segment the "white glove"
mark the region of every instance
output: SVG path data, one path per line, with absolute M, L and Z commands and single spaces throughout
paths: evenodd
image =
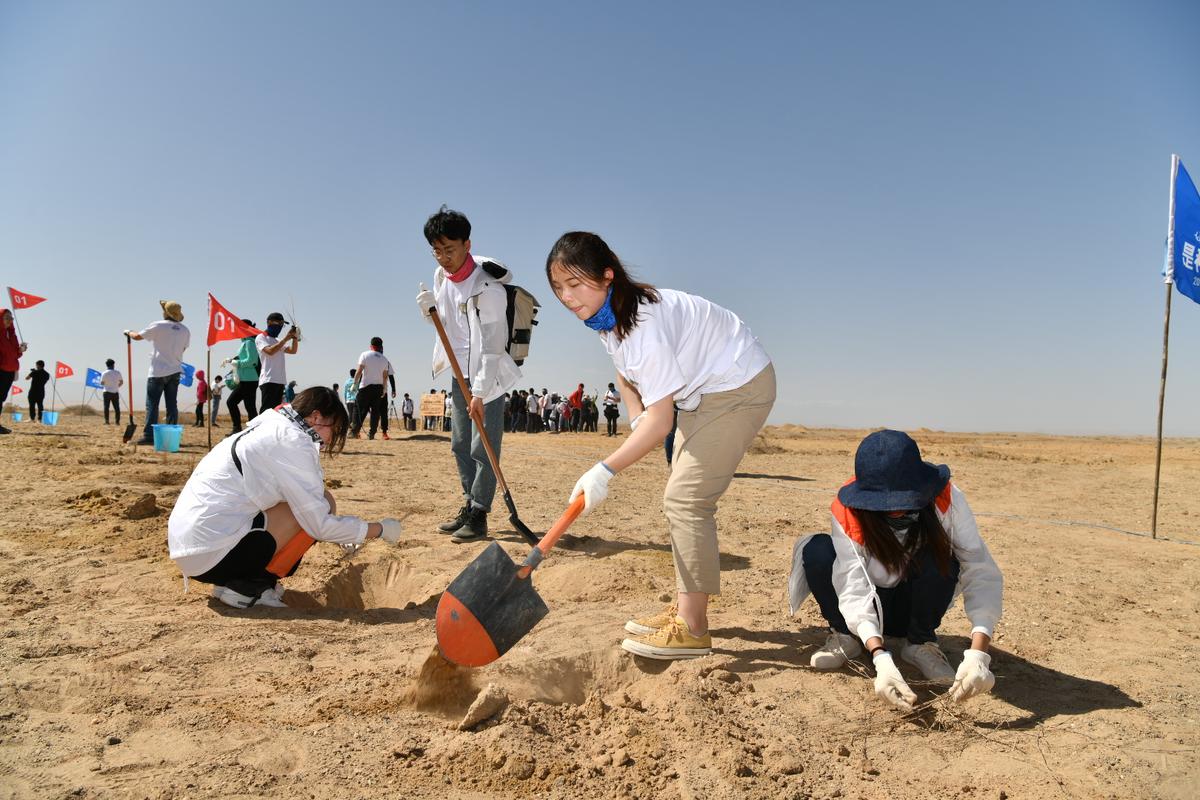
M 434 293 L 429 291 L 422 282 L 420 285 L 421 290 L 416 297 L 416 302 L 423 316 L 427 318 L 431 317 L 431 312 L 436 306 L 436 299 Z
M 390 544 L 397 544 L 400 538 L 402 528 L 401 521 L 393 518 L 386 518 L 380 521 L 382 528 L 380 538 Z
M 577 481 L 570 496 L 569 502 L 573 502 L 582 493 L 585 499 L 584 515 L 589 513 L 606 499 L 609 482 L 614 473 L 602 462 L 598 462 Z
M 635 431 L 639 424 L 645 419 L 647 413 L 648 412 L 644 411 L 636 417 L 630 420 L 630 425 L 631 431 Z
M 912 711 L 916 696 L 910 689 L 897 668 L 890 653 L 882 650 L 873 659 L 876 671 L 876 677 L 874 683 L 875 692 L 878 696 L 898 709 L 907 713 Z
M 990 654 L 980 650 L 970 649 L 964 651 L 964 656 L 955 676 L 955 681 L 949 691 L 950 699 L 955 702 L 960 702 L 977 695 L 989 692 L 995 684 L 995 675 L 989 670 L 991 658 Z

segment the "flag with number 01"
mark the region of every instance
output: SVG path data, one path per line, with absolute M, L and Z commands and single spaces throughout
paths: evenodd
M 64 378 L 72 376 L 74 373 L 72 368 L 68 365 L 60 361 L 56 361 L 56 372 L 55 374 L 56 378 Z
M 41 297 L 17 290 L 12 287 L 8 287 L 12 309 L 25 309 L 30 308 L 46 300 L 46 298 Z
M 1172 183 L 1173 205 L 1168 236 L 1167 270 L 1168 278 L 1174 281 L 1177 291 L 1200 304 L 1200 195 L 1181 161 L 1176 159 Z
M 209 347 L 220 341 L 241 339 L 250 336 L 256 336 L 264 332 L 254 327 L 248 325 L 230 312 L 209 292 L 208 298 L 209 308 L 209 323 L 207 341 Z

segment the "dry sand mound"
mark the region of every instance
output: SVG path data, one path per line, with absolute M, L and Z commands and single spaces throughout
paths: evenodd
M 341 511 L 373 517 L 410 515 L 401 547 L 374 542 L 349 559 L 335 546 L 316 545 L 287 586 L 288 609 L 235 610 L 214 603 L 196 583 L 189 594 L 165 555 L 165 515 L 204 448 L 202 434 L 188 427 L 182 452 L 166 455 L 119 445 L 120 430 L 85 417 L 48 430 L 20 422 L 0 454 L 0 480 L 7 490 L 0 531 L 0 797 L 804 798 L 1195 797 L 1200 776 L 1200 682 L 1187 666 L 1200 658 L 1200 641 L 1190 629 L 1200 610 L 1200 546 L 1152 541 L 1112 530 L 1145 531 L 1153 442 L 917 432 L 928 459 L 950 463 L 1006 576 L 1006 614 L 996 634 L 994 693 L 960 707 L 944 705 L 932 687 L 914 681 L 923 710 L 905 719 L 873 698 L 864 668 L 821 674 L 806 665 L 825 633 L 812 600 L 789 619 L 783 592 L 792 542 L 802 533 L 827 527 L 829 500 L 850 472 L 860 431 L 821 431 L 786 425 L 764 431 L 719 508 L 724 589 L 713 610 L 714 656 L 673 664 L 632 658 L 619 649 L 625 619 L 659 610 L 675 588 L 661 508 L 666 468 L 656 453 L 614 480 L 609 503 L 577 525 L 533 576 L 552 613 L 498 662 L 478 670 L 454 669 L 432 652 L 437 594 L 482 548 L 454 545 L 433 527 L 457 507 L 452 461 L 443 436 L 360 442 L 326 468 Z M 543 529 L 561 512 L 575 478 L 610 447 L 603 435 L 505 436 L 506 472 L 526 523 Z M 1200 502 L 1190 482 L 1200 467 L 1200 444 L 1178 440 L 1167 445 L 1161 532 L 1172 540 L 1195 539 Z M 946 616 L 942 644 L 956 663 L 969 627 L 959 605 Z M 528 549 L 497 512 L 490 521 L 497 539 L 516 560 Z M 128 518 L 138 503 L 159 515 Z

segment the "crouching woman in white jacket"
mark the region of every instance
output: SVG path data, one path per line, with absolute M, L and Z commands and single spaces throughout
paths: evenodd
M 317 540 L 355 546 L 375 537 L 397 543 L 402 525 L 395 518 L 373 523 L 351 516 L 337 516 L 335 500 L 325 488 L 320 452 L 332 456 L 343 449 L 349 423 L 347 412 L 334 391 L 326 387 L 312 387 L 298 394 L 290 404 L 261 413 L 242 433 L 225 438 L 200 461 L 178 498 L 168 523 L 169 554 L 186 577 L 214 585 L 213 596 L 227 605 L 244 608 L 257 604 L 285 608 L 278 580 L 294 573 L 305 551 Z
M 1002 576 L 980 534 L 964 495 L 950 481 L 949 467 L 924 462 L 915 441 L 901 431 L 883 430 L 868 435 L 856 450 L 854 479 L 841 488 L 832 506 L 832 534 L 814 536 L 803 548 L 803 569 L 808 584 L 831 630 L 825 646 L 811 657 L 810 664 L 817 669 L 837 669 L 862 652 L 861 639 L 876 668 L 875 691 L 881 698 L 904 711 L 911 711 L 916 698 L 900 673 L 882 637 L 902 637 L 901 659 L 917 667 L 926 680 L 951 687 L 950 696 L 956 702 L 990 690 L 994 684 L 988 649 L 1002 606 Z M 971 624 L 971 643 L 956 671 L 938 645 L 936 633 L 961 584 L 966 612 Z

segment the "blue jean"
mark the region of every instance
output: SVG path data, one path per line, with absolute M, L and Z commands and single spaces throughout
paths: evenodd
M 478 430 L 469 416 L 465 399 L 456 381 L 450 387 L 453 410 L 451 418 L 451 449 L 455 457 L 465 500 L 476 508 L 490 511 L 496 488 L 497 480 L 489 461 Z M 503 429 L 504 395 L 484 405 L 484 426 L 496 456 L 500 460 Z
M 159 400 L 165 397 L 166 413 L 166 424 L 178 424 L 177 394 L 180 380 L 180 372 L 169 376 L 148 378 L 146 393 L 146 421 L 144 429 L 144 440 L 153 441 L 153 425 L 158 422 Z
M 959 562 L 951 556 L 949 574 L 945 577 L 938 571 L 931 548 L 926 547 L 916 554 L 908 576 L 892 588 L 875 587 L 884 612 L 883 629 L 886 636 L 906 637 L 913 644 L 936 642 L 936 631 L 953 599 L 959 572 Z M 805 575 L 811 591 L 831 629 L 844 634 L 851 633 L 840 610 L 837 594 L 832 581 L 833 566 L 836 560 L 836 552 L 830 534 L 821 534 L 813 537 L 804 548 L 802 557 Z

